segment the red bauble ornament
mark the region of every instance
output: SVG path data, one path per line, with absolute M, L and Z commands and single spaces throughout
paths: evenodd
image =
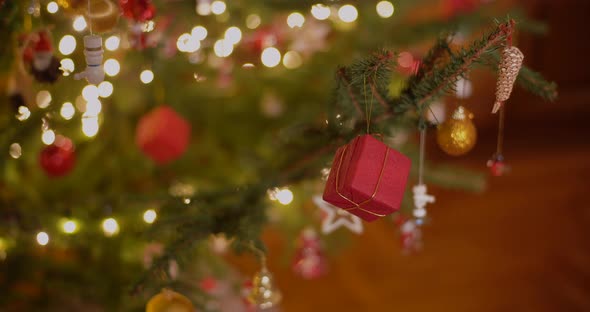
M 320 240 L 315 231 L 309 229 L 305 229 L 300 236 L 298 248 L 296 252 L 292 266 L 294 272 L 302 277 L 306 279 L 315 279 L 325 274 L 327 270 L 327 263 L 322 249 Z
M 145 22 L 150 20 L 154 18 L 156 11 L 155 7 L 150 0 L 120 0 L 119 2 L 123 16 L 131 20 L 141 22 Z
M 137 126 L 136 133 L 136 142 L 139 147 L 146 155 L 159 164 L 164 164 L 174 160 L 181 156 L 188 146 L 190 139 L 190 124 L 181 116 L 168 106 L 159 106 L 141 118 Z
M 200 288 L 205 292 L 208 293 L 212 293 L 215 289 L 216 288 L 218 283 L 216 279 L 212 277 L 204 277 L 199 283 Z
M 59 177 L 67 174 L 74 168 L 75 160 L 74 145 L 70 139 L 62 136 L 58 136 L 53 144 L 47 146 L 41 151 L 39 159 L 41 166 L 49 177 Z
M 410 169 L 411 163 L 410 159 L 396 150 L 392 149 L 371 135 L 363 135 L 356 138 L 348 144 L 338 149 L 324 190 L 323 199 L 334 206 L 339 207 L 353 214 L 366 221 L 372 221 L 392 213 L 398 210 L 402 200 Z
M 244 38 L 244 42 L 242 46 L 247 53 L 254 59 L 258 59 L 261 53 L 265 48 L 273 46 L 278 47 L 282 46 L 285 40 L 285 36 L 281 30 L 277 27 L 273 25 L 269 25 L 271 26 L 262 27 L 251 33 Z
M 504 161 L 504 157 L 501 155 L 493 155 L 492 158 L 487 161 L 487 166 L 489 169 L 492 175 L 497 177 L 500 176 L 504 175 L 508 170 L 508 166 L 506 165 Z

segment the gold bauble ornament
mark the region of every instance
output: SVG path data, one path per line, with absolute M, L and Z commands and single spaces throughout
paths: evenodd
M 168 289 L 163 289 L 160 293 L 152 297 L 148 302 L 146 306 L 146 312 L 195 312 L 192 302 L 188 298 L 183 295 Z
M 119 6 L 110 0 L 91 0 L 90 7 L 86 10 L 84 14 L 93 32 L 97 32 L 99 33 L 111 31 L 116 25 L 120 14 Z
M 437 142 L 441 149 L 451 156 L 460 156 L 470 151 L 475 145 L 477 138 L 477 131 L 471 119 L 473 118 L 473 114 L 460 105 L 453 113 L 451 117 L 437 127 Z
M 254 277 L 252 283 L 252 290 L 248 298 L 249 302 L 256 306 L 260 310 L 265 310 L 270 309 L 277 306 L 280 302 L 282 298 L 280 291 L 275 287 L 272 274 L 264 266 Z

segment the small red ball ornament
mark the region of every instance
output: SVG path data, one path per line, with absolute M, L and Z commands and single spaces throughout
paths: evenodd
M 136 142 L 140 149 L 150 158 L 159 164 L 166 164 L 176 159 L 182 155 L 188 146 L 190 139 L 190 124 L 181 116 L 168 106 L 159 106 L 141 118 L 137 126 L 136 133 Z
M 488 160 L 486 165 L 489 169 L 492 175 L 497 177 L 502 176 L 508 171 L 508 167 L 505 163 L 504 161 L 504 157 L 501 155 L 495 155 L 490 159 Z
M 123 16 L 131 20 L 139 22 L 145 22 L 153 19 L 155 15 L 156 11 L 155 7 L 151 1 L 152 0 L 120 0 L 119 2 Z
M 47 146 L 41 151 L 39 160 L 41 166 L 47 175 L 51 177 L 60 177 L 69 173 L 73 168 L 75 164 L 75 160 L 74 145 L 70 139 L 62 136 L 58 136 L 53 144 Z
M 327 262 L 323 252 L 320 240 L 315 231 L 306 228 L 301 234 L 299 238 L 298 245 L 292 266 L 293 271 L 300 276 L 306 279 L 315 279 L 324 275 L 327 271 Z

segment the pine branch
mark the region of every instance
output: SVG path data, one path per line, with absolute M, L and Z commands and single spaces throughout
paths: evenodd
M 354 106 L 358 115 L 362 116 L 364 114 L 363 113 L 357 100 L 352 90 L 349 78 L 347 76 L 346 72 L 344 68 L 340 68 L 339 70 L 338 68 L 337 74 L 342 83 L 344 84 L 346 89 L 348 93 L 348 95 Z
M 504 43 L 506 37 L 511 35 L 514 29 L 514 20 L 509 21 L 499 25 L 490 33 L 481 40 L 474 42 L 469 49 L 463 49 L 457 53 L 452 54 L 450 60 L 446 66 L 441 69 L 434 69 L 431 75 L 426 76 L 407 90 L 409 92 L 401 96 L 402 101 L 410 101 L 420 114 L 426 106 L 436 98 L 443 94 L 453 86 L 459 78 L 469 70 L 471 66 L 479 60 L 482 55 L 493 51 Z

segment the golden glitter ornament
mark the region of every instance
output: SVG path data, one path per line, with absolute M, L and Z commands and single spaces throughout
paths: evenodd
M 513 87 L 523 63 L 524 55 L 519 49 L 513 46 L 508 46 L 502 52 L 502 56 L 498 71 L 498 78 L 496 88 L 496 100 L 493 108 L 492 113 L 496 113 L 500 108 L 504 101 L 508 100 L 512 91 Z
M 118 5 L 114 3 L 110 0 L 90 0 L 90 6 L 86 10 L 84 14 L 89 24 L 92 31 L 100 33 L 105 32 L 111 31 L 116 25 L 121 14 Z
M 475 145 L 477 137 L 477 131 L 471 119 L 473 118 L 473 114 L 460 105 L 453 113 L 452 116 L 443 123 L 437 126 L 437 142 L 441 149 L 451 156 L 460 156 L 470 151 Z
M 272 274 L 268 270 L 264 265 L 260 272 L 255 275 L 252 282 L 252 290 L 247 300 L 253 304 L 261 310 L 265 310 L 270 309 L 277 306 L 280 302 L 282 298 L 280 291 L 275 287 Z
M 87 0 L 57 0 L 58 5 L 62 7 L 64 12 L 68 15 L 82 14 L 86 12 L 87 6 Z
M 146 312 L 195 312 L 192 302 L 188 298 L 183 295 L 168 289 L 163 289 L 160 293 L 152 297 L 148 302 L 146 306 Z

